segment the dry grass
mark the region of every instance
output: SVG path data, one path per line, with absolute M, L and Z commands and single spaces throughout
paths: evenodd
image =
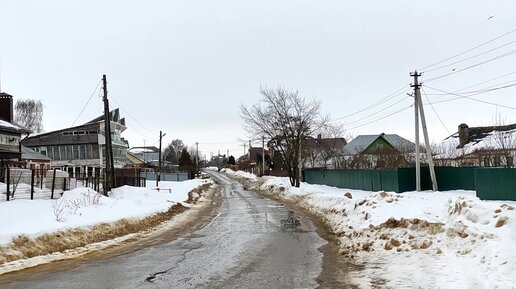
M 12 261 L 60 252 L 85 246 L 89 244 L 105 241 L 130 234 L 145 231 L 157 226 L 163 222 L 169 220 L 174 216 L 189 209 L 178 202 L 166 211 L 154 214 L 141 219 L 122 219 L 112 223 L 103 223 L 91 226 L 87 228 L 79 228 L 45 234 L 33 239 L 25 235 L 21 235 L 13 239 L 11 244 L 4 246 L 0 246 L 0 265 Z M 188 198 L 187 203 L 194 204 L 198 202 L 204 192 L 210 188 L 211 184 L 207 183 L 191 191 Z
M 188 209 L 181 204 L 175 204 L 165 212 L 159 213 L 140 219 L 122 219 L 113 223 L 103 223 L 91 226 L 87 228 L 79 228 L 45 234 L 33 239 L 25 235 L 21 235 L 13 239 L 10 245 L 0 247 L 0 264 L 20 259 L 29 258 L 82 247 L 92 243 L 100 242 L 112 239 L 129 234 L 144 231 L 154 227 L 171 218 L 175 215 L 182 213 Z
M 507 217 L 504 216 L 500 217 L 495 225 L 496 228 L 499 228 L 503 226 L 507 223 L 508 217 Z

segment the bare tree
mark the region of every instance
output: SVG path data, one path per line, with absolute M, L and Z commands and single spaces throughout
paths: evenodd
M 513 166 L 514 152 L 516 149 L 516 128 L 508 124 L 507 118 L 498 113 L 494 116 L 493 125 L 494 129 L 492 132 L 486 147 L 483 151 L 483 156 L 484 160 L 489 159 L 489 164 L 496 166 L 502 166 L 509 167 Z
M 26 100 L 17 100 L 15 107 L 15 122 L 28 129 L 34 133 L 39 133 L 43 131 L 42 119 L 43 115 L 43 106 L 41 101 L 37 100 L 28 99 Z
M 325 167 L 327 167 L 330 160 L 333 160 L 334 168 L 338 165 L 337 164 L 342 157 L 343 151 L 343 146 L 347 143 L 343 137 L 344 133 L 343 126 L 340 124 L 325 124 L 320 132 L 321 136 L 326 139 L 320 143 L 319 152 L 322 161 Z
M 178 139 L 175 139 L 170 142 L 166 147 L 163 154 L 166 160 L 172 162 L 173 164 L 177 164 L 180 157 L 183 149 L 185 145 L 182 140 Z
M 297 91 L 293 92 L 282 88 L 272 89 L 260 88 L 260 93 L 262 97 L 261 101 L 257 104 L 248 107 L 241 105 L 241 116 L 245 124 L 246 130 L 255 137 L 265 136 L 270 140 L 269 143 L 274 149 L 279 151 L 281 158 L 290 178 L 291 186 L 300 187 L 300 176 L 303 158 L 302 153 L 303 141 L 321 127 L 328 119 L 320 115 L 320 103 L 314 100 L 307 100 L 299 95 Z

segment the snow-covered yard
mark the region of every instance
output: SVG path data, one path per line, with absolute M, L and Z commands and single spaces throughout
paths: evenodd
M 182 182 L 160 182 L 158 190 L 155 186 L 155 181 L 147 182 L 147 187 L 134 187 L 126 186 L 113 189 L 108 198 L 89 188 L 79 188 L 69 191 L 65 191 L 61 197 L 55 200 L 43 199 L 30 200 L 26 199 L 16 199 L 8 202 L 4 201 L 0 202 L 0 250 L 1 254 L 20 254 L 12 245 L 24 245 L 16 243 L 26 242 L 27 243 L 52 233 L 72 231 L 76 229 L 91 230 L 98 229 L 92 226 L 126 220 L 139 220 L 159 213 L 166 212 L 175 204 L 191 205 L 183 203 L 189 199 L 189 192 L 205 184 L 212 183 L 212 181 L 195 179 Z M 0 254 L 0 265 L 4 261 L 10 259 Z
M 248 186 L 253 186 L 265 193 L 296 202 L 324 220 L 338 237 L 342 254 L 346 255 L 365 268 L 350 274 L 351 278 L 363 288 L 516 288 L 516 201 L 483 201 L 477 198 L 474 191 L 420 192 L 410 192 L 399 194 L 392 192 L 374 192 L 342 189 L 320 185 L 302 184 L 300 188 L 291 187 L 288 178 L 268 177 L 257 178 L 244 172 L 234 172 L 226 169 L 227 174 L 247 179 Z

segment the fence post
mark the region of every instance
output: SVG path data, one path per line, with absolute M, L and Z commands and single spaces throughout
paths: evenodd
M 44 175 L 44 168 L 42 164 L 40 167 L 40 177 L 41 175 L 40 189 L 43 189 Z
M 55 198 L 54 197 L 55 180 L 56 178 L 56 168 L 54 168 L 53 171 L 52 185 L 51 192 L 51 199 Z
M 9 201 L 10 199 L 10 168 L 8 167 L 6 168 L 7 172 L 6 174 L 7 180 L 6 179 L 7 190 L 6 195 L 7 199 L 5 200 Z
M 96 189 L 94 190 L 98 192 L 100 191 L 100 187 L 99 180 L 100 169 L 98 170 L 95 169 L 95 178 L 96 178 L 95 183 Z
M 35 199 L 34 198 L 34 187 L 35 183 L 34 185 L 35 177 L 35 169 L 31 169 L 31 200 Z

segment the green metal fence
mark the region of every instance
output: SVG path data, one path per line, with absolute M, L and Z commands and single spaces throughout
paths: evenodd
M 516 201 L 516 169 L 512 168 L 479 168 L 474 170 L 475 176 L 476 193 L 479 198 L 485 200 L 511 200 Z
M 502 168 L 449 167 L 436 167 L 435 170 L 439 190 L 441 191 L 462 189 L 467 190 L 476 190 L 478 198 L 489 200 L 516 200 L 516 169 Z M 371 191 L 393 191 L 398 193 L 415 190 L 415 168 L 399 168 L 390 170 L 337 170 L 309 169 L 304 171 L 304 177 L 306 182 L 313 184 L 321 184 L 343 188 L 355 189 Z M 432 189 L 430 175 L 428 167 L 421 167 L 421 182 L 422 190 L 427 190 Z

